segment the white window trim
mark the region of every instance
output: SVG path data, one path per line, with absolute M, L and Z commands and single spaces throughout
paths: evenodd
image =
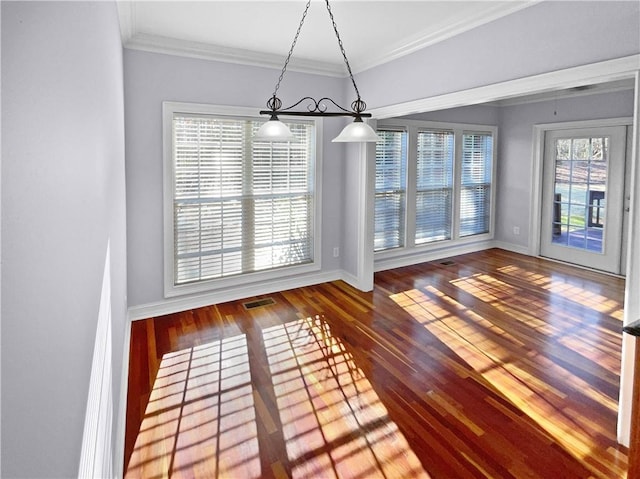
M 403 130 L 407 132 L 409 145 L 408 154 L 408 164 L 406 169 L 408 177 L 415 176 L 416 168 L 416 161 L 415 152 L 411 145 L 417 141 L 417 133 L 422 130 L 446 130 L 453 131 L 455 135 L 454 182 L 454 190 L 452 218 L 452 239 L 437 241 L 425 244 L 415 245 L 415 221 L 409 221 L 409 214 L 415 215 L 415 205 L 409 199 L 415 199 L 415 186 L 414 182 L 407 181 L 407 204 L 405 210 L 405 246 L 379 251 L 374 253 L 376 261 L 416 255 L 421 256 L 431 251 L 442 250 L 492 240 L 495 234 L 495 223 L 497 172 L 498 126 L 401 119 L 388 119 L 377 121 L 377 129 L 388 129 Z M 460 173 L 461 163 L 458 155 L 461 150 L 462 138 L 462 133 L 491 133 L 493 138 L 493 145 L 490 219 L 489 224 L 489 232 L 481 234 L 458 238 L 460 221 L 459 214 Z
M 242 117 L 250 119 L 267 119 L 260 116 L 256 108 L 239 107 L 167 101 L 162 103 L 163 132 L 163 205 L 164 227 L 164 294 L 166 298 L 204 292 L 208 292 L 278 280 L 291 276 L 315 272 L 321 270 L 321 238 L 322 198 L 321 194 L 322 176 L 322 118 L 315 118 L 311 120 L 315 123 L 313 188 L 314 202 L 312 229 L 312 236 L 314 240 L 312 262 L 300 265 L 286 266 L 272 270 L 255 272 L 179 285 L 174 284 L 174 226 L 173 201 L 174 179 L 172 133 L 173 117 L 175 113 L 200 114 L 219 116 Z

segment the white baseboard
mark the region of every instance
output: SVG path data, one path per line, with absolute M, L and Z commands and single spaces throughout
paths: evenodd
M 125 473 L 124 468 L 124 460 L 126 433 L 126 422 L 127 402 L 129 371 L 130 341 L 131 341 L 131 324 L 127 321 L 125 324 L 123 343 L 123 348 L 122 369 L 120 381 L 120 395 L 117 413 L 118 417 L 116 428 L 116 442 L 114 456 L 114 479 L 123 478 Z
M 180 297 L 167 298 L 162 301 L 129 307 L 129 319 L 133 321 L 170 314 L 215 304 L 261 295 L 337 280 L 343 278 L 343 272 L 339 270 L 325 272 L 313 273 L 258 284 L 254 284 L 230 289 Z
M 494 247 L 494 240 L 479 241 L 480 242 L 442 248 L 438 249 L 416 252 L 405 256 L 401 256 L 378 259 L 375 262 L 374 270 L 376 272 L 408 266 L 425 262 L 434 261 L 454 256 L 481 251 Z
M 530 256 L 537 256 L 531 252 L 529 248 L 521 245 L 517 245 L 510 243 L 499 241 L 493 241 L 493 247 L 501 249 L 508 251 L 525 255 Z
M 252 284 L 240 287 L 205 293 L 178 297 L 167 298 L 162 301 L 129 307 L 129 320 L 133 321 L 170 314 L 215 304 L 317 284 L 338 280 L 343 280 L 350 285 L 363 291 L 362 282 L 354 275 L 341 269 L 332 271 L 311 273 L 259 284 Z M 478 242 L 433 250 L 419 252 L 404 256 L 376 259 L 373 271 L 380 271 L 408 266 L 415 264 L 442 259 L 453 256 L 481 251 L 495 247 L 526 255 L 531 255 L 527 247 L 494 240 L 486 240 Z
M 371 289 L 368 281 L 367 286 L 363 286 L 363 282 L 354 275 L 345 271 L 341 271 L 341 279 L 348 284 L 353 287 L 361 291 L 370 291 Z

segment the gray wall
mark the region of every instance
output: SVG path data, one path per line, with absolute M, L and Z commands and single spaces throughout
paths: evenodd
M 126 137 L 126 151 L 129 304 L 134 307 L 163 301 L 163 230 L 162 129 L 161 106 L 163 101 L 191 102 L 234 106 L 255 107 L 257 112 L 265 107 L 265 102 L 272 93 L 279 74 L 279 70 L 215 62 L 125 49 L 124 53 Z M 322 240 L 323 271 L 340 270 L 340 258 L 333 258 L 333 246 L 340 246 L 341 234 L 344 147 L 330 142 L 339 132 L 343 122 L 330 119 L 324 121 L 323 169 Z M 343 103 L 341 97 L 343 80 L 287 71 L 279 93 L 284 105 L 289 105 L 304 96 L 329 96 Z
M 563 100 L 516 105 L 500 108 L 497 190 L 496 233 L 495 239 L 523 247 L 529 247 L 530 205 L 533 180 L 531 176 L 533 144 L 533 127 L 537 124 L 624 117 L 632 117 L 634 92 L 630 91 L 576 97 Z M 520 227 L 520 236 L 513 235 L 513 226 Z
M 380 107 L 515 79 L 639 53 L 640 49 L 640 1 L 545 1 L 461 34 L 396 60 L 358 74 L 356 78 L 363 97 L 371 107 Z
M 122 51 L 115 3 L 2 2 L 2 282 L 2 477 L 76 477 L 78 470 L 107 245 L 111 244 L 111 316 L 113 332 L 112 396 L 115 412 L 119 405 L 126 309 L 126 257 Z
M 352 276 L 352 282 L 358 279 L 358 268 L 359 248 L 361 247 L 359 235 L 359 226 L 362 220 L 359 216 L 359 206 L 361 199 L 361 192 L 359 186 L 361 173 L 359 156 L 360 154 L 360 144 L 352 143 L 345 143 L 344 180 L 344 194 L 343 192 L 344 203 L 340 209 L 343 232 L 341 243 L 342 265 L 343 270 Z

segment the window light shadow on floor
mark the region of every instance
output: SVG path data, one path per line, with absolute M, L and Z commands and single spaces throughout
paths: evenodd
M 366 478 L 429 477 L 397 426 L 389 417 L 386 409 L 367 379 L 339 338 L 333 336 L 329 326 L 320 315 L 265 329 L 263 335 L 289 460 L 292 478 L 320 477 L 325 478 L 339 477 Z
M 194 471 L 200 477 L 227 477 L 258 478 L 261 474 L 253 397 L 246 339 L 244 334 L 164 355 L 159 369 L 125 478 L 151 478 L 180 477 L 182 470 L 188 471 L 190 477 Z
M 526 272 L 506 267 L 501 272 L 518 278 L 523 281 L 532 281 L 546 294 L 558 295 L 559 306 L 551 311 L 538 309 L 534 301 L 523 302 L 519 297 L 516 282 L 508 284 L 488 274 L 476 274 L 449 281 L 446 294 L 433 284 L 393 294 L 389 297 L 451 350 L 504 397 L 538 424 L 571 454 L 589 464 L 590 451 L 597 447 L 602 424 L 589 421 L 579 408 L 589 408 L 589 404 L 578 404 L 570 401 L 560 387 L 549 386 L 564 382 L 581 389 L 588 400 L 603 406 L 611 412 L 611 427 L 615 428 L 617 398 L 592 386 L 580 376 L 587 370 L 589 374 L 595 374 L 605 382 L 619 374 L 620 356 L 620 338 L 598 350 L 586 350 L 583 345 L 588 343 L 588 329 L 601 330 L 598 324 L 589 322 L 588 309 L 608 312 L 614 320 L 621 316 L 622 305 L 610 300 L 602 301 L 598 294 L 582 290 L 578 285 L 560 284 L 547 277 L 527 278 Z M 561 312 L 563 308 L 584 308 L 585 324 L 577 325 Z M 539 339 L 540 351 L 526 348 L 518 338 L 520 334 Z M 479 302 L 472 310 L 455 299 L 462 294 L 471 295 Z M 548 355 L 565 358 L 567 367 L 561 367 L 562 361 L 543 360 Z M 596 471 L 605 466 L 595 463 L 590 465 Z M 620 459 L 620 469 L 624 470 L 624 460 Z M 617 384 L 611 384 L 611 391 L 616 390 Z M 541 360 L 546 368 L 540 370 Z
M 425 478 L 429 477 L 360 368 L 339 338 L 333 337 L 329 326 L 320 315 L 264 329 L 262 335 L 274 392 L 292 478 L 337 477 L 356 479 L 383 478 Z M 256 479 L 262 475 L 256 414 L 264 404 L 257 403 L 251 374 L 263 374 L 267 370 L 251 371 L 246 335 L 242 334 L 164 355 L 159 369 L 125 478 L 151 479 L 187 477 Z

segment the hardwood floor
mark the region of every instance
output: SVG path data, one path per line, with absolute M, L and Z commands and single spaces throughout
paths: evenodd
M 626 449 L 616 443 L 624 280 L 495 249 L 375 274 L 375 291 L 365 294 L 340 281 L 268 295 L 275 302 L 247 310 L 242 303 L 264 297 L 221 304 L 177 314 L 134 322 L 132 328 L 125 460 L 127 478 L 200 477 L 300 477 L 563 478 L 624 478 L 627 465 Z

